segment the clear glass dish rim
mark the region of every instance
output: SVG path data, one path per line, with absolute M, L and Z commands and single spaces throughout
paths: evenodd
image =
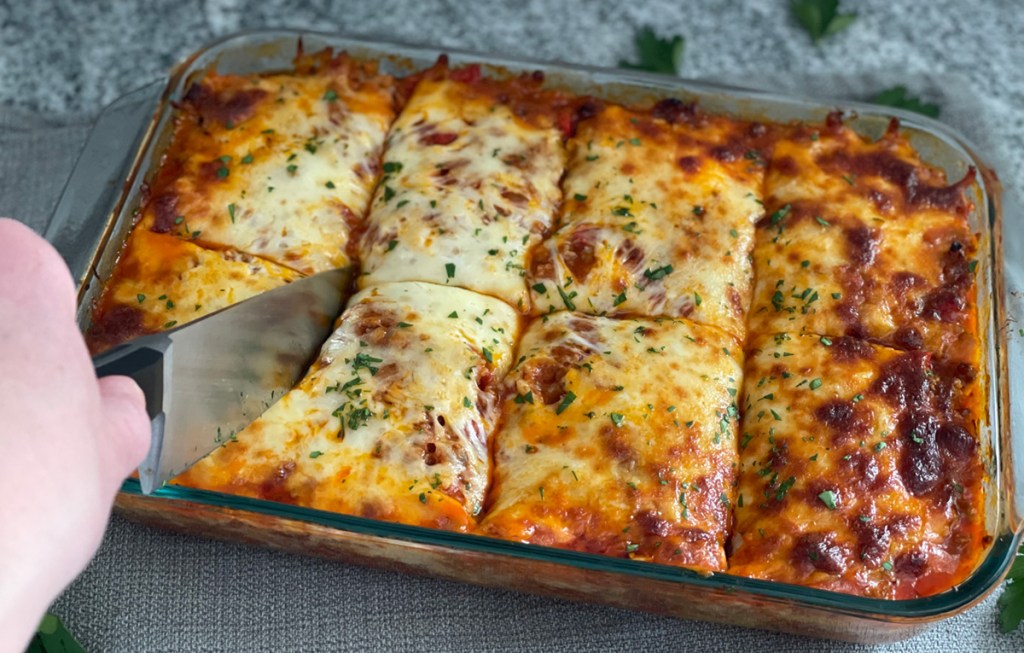
M 720 573 L 705 575 L 682 568 L 494 539 L 474 534 L 465 534 L 380 521 L 245 497 L 168 485 L 150 496 L 178 500 L 322 525 L 341 531 L 487 554 L 509 556 L 733 592 L 769 599 L 785 600 L 869 620 L 912 623 L 934 621 L 956 613 L 982 600 L 1004 578 L 1024 534 L 1014 530 L 1005 514 L 1001 516 L 987 554 L 972 574 L 961 584 L 945 592 L 924 598 L 900 600 L 876 599 Z M 813 111 L 853 110 L 857 116 L 898 117 L 904 127 L 927 133 L 960 150 L 979 170 L 990 170 L 967 138 L 942 122 L 903 110 L 886 108 L 883 114 L 876 105 L 842 99 L 826 100 L 648 73 L 532 59 L 527 57 L 506 57 L 463 49 L 397 42 L 386 38 L 302 29 L 252 29 L 221 36 L 191 53 L 171 70 L 148 133 L 143 137 L 133 169 L 139 169 L 143 152 L 150 146 L 156 121 L 178 89 L 197 71 L 192 68 L 196 61 L 238 41 L 253 39 L 300 39 L 307 37 L 345 43 L 400 55 L 416 52 L 421 55 L 445 53 L 454 58 L 477 61 L 490 67 L 525 67 L 582 74 L 614 83 L 643 85 L 644 90 L 731 95 L 734 99 L 780 103 Z M 985 180 L 979 180 L 988 215 L 990 248 L 985 259 L 990 265 L 988 290 L 996 290 L 1002 277 L 1002 250 L 998 230 L 1002 218 Z M 989 382 L 989 395 L 996 398 L 996 415 L 989 414 L 994 448 L 1002 437 L 1004 444 L 996 463 L 997 473 L 1004 482 L 1001 455 L 1010 456 L 1003 432 L 1008 424 L 1002 390 L 1007 381 L 998 362 L 994 363 L 997 374 Z M 987 357 L 1004 358 L 1006 349 L 1004 334 L 994 328 Z M 143 497 L 137 480 L 127 479 L 120 491 Z M 999 293 L 993 293 L 993 320 L 998 318 L 1003 308 Z M 1006 492 L 997 482 L 1001 510 L 1006 513 Z M 129 194 L 127 186 L 119 201 L 124 202 Z

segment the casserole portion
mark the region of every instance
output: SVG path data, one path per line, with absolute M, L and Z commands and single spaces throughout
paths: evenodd
M 209 250 L 168 235 L 137 229 L 131 235 L 113 273 L 93 311 L 92 324 L 85 335 L 91 351 L 95 353 L 134 337 L 164 330 L 183 324 L 299 278 L 300 274 L 288 268 L 233 250 Z
M 527 75 L 501 82 L 481 77 L 479 65 L 451 71 L 443 62 L 424 73 L 388 135 L 382 177 L 375 193 L 361 250 L 364 276 L 359 280 L 362 287 L 382 282 L 415 280 L 462 287 L 501 298 L 525 313 L 529 308 L 525 277 L 528 250 L 549 232 L 562 195 L 558 184 L 566 162 L 560 125 L 566 112 L 558 107 L 567 102 L 559 95 L 543 89 L 541 76 Z
M 974 275 L 978 246 L 967 220 L 972 207 L 966 193 L 975 178 L 972 169 L 956 184 L 948 185 L 944 173 L 923 163 L 895 122 L 878 142 L 867 142 L 832 114 L 825 125 L 799 124 L 775 144 L 765 181 L 766 218 L 759 224 L 754 259 L 757 280 L 748 326 L 751 333 L 805 333 L 866 338 L 904 349 L 923 350 L 976 365 L 977 357 Z
M 741 462 L 730 573 L 886 599 L 907 599 L 939 593 L 964 580 L 973 570 L 986 542 L 982 497 L 983 468 L 979 451 L 979 399 L 976 385 L 959 376 L 963 366 L 947 365 L 925 352 L 897 350 L 849 337 L 833 338 L 782 333 L 756 336 L 748 347 L 739 451 Z
M 736 463 L 737 392 L 741 383 L 742 348 L 727 333 L 684 320 L 620 320 L 559 311 L 534 321 L 522 337 L 519 360 L 506 379 L 502 426 L 495 437 L 493 486 L 481 532 L 512 540 L 717 571 L 726 569 L 724 545 L 730 528 Z
M 376 64 L 356 61 L 343 54 L 334 57 L 327 51 L 297 59 L 295 73 L 247 76 L 209 74 L 191 87 L 179 107 L 173 139 L 149 193 L 142 220 L 142 227 L 217 248 L 228 248 L 263 257 L 306 274 L 346 266 L 353 258 L 356 238 L 379 172 L 379 161 L 385 135 L 396 113 L 393 78 L 376 73 Z
M 502 302 L 460 289 L 421 283 L 395 283 L 367 288 L 353 298 L 305 379 L 239 434 L 225 434 L 226 444 L 176 479 L 175 483 L 377 519 L 452 530 L 468 530 L 482 507 L 490 472 L 489 441 L 498 413 L 498 384 L 511 363 L 518 326 L 516 312 Z
M 564 208 L 559 229 L 532 257 L 530 281 L 536 313 L 565 309 L 597 314 L 685 317 L 699 323 L 716 326 L 742 338 L 752 284 L 751 252 L 756 221 L 764 215 L 761 195 L 769 133 L 767 127 L 700 112 L 693 106 L 672 99 L 661 101 L 648 111 L 635 111 L 611 104 L 597 110 L 593 117 L 581 119 L 575 135 L 568 141 L 569 163 L 564 185 Z

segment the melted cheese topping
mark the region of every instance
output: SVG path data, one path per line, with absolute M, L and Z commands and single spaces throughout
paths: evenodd
M 368 288 L 354 297 L 308 375 L 254 423 L 176 480 L 192 487 L 229 492 L 390 521 L 457 530 L 467 530 L 482 507 L 490 470 L 488 451 L 490 434 L 497 418 L 497 382 L 509 367 L 518 330 L 516 312 L 501 302 L 465 290 L 420 283 L 398 283 Z
M 298 273 L 266 261 L 230 250 L 219 251 L 207 250 L 176 238 L 139 229 L 133 232 L 93 313 L 93 323 L 87 335 L 90 348 L 95 352 L 134 336 L 156 332 L 186 323 L 298 278 Z
M 420 81 L 389 135 L 382 178 L 375 194 L 361 251 L 365 276 L 360 279 L 361 287 L 386 281 L 417 280 L 463 287 L 498 297 L 524 311 L 529 307 L 525 280 L 526 252 L 548 232 L 561 197 L 558 184 L 565 162 L 564 148 L 553 115 L 538 114 L 530 121 L 516 115 L 511 105 L 496 98 L 503 93 L 515 95 L 514 85 L 480 86 L 453 80 L 428 77 Z
M 765 183 L 768 216 L 760 225 L 754 258 L 757 280 L 749 325 L 751 333 L 797 332 L 863 337 L 909 349 L 922 349 L 977 363 L 976 322 L 973 279 L 977 243 L 966 222 L 971 206 L 962 193 L 973 177 L 948 187 L 942 172 L 923 165 L 905 138 L 893 130 L 876 143 L 868 143 L 842 125 L 830 125 L 823 129 L 799 127 L 775 145 Z
M 741 466 L 731 573 L 884 598 L 903 599 L 933 594 L 959 583 L 973 570 L 983 544 L 984 526 L 977 416 L 949 401 L 966 381 L 920 352 L 901 352 L 850 338 L 777 335 L 763 335 L 750 342 L 740 443 Z
M 716 329 L 697 326 L 687 321 L 617 320 L 560 312 L 534 322 L 522 337 L 520 362 L 508 378 L 503 427 L 495 437 L 495 468 L 492 506 L 480 528 L 486 533 L 520 541 L 689 566 L 703 570 L 725 569 L 724 543 L 730 524 L 736 449 L 736 393 L 740 384 L 742 351 L 733 339 Z
M 565 182 L 565 208 L 562 226 L 533 257 L 530 280 L 536 312 L 567 308 L 597 314 L 630 314 L 681 317 L 722 328 L 742 338 L 746 310 L 749 305 L 752 270 L 749 255 L 753 245 L 754 223 L 764 214 L 760 199 L 764 166 L 749 124 L 718 117 L 691 115 L 672 124 L 659 117 L 663 112 L 641 113 L 610 105 L 592 119 L 582 121 L 569 144 L 569 165 Z
M 270 259 L 306 274 L 348 265 L 352 254 L 350 242 L 366 210 L 377 175 L 383 142 L 395 112 L 391 78 L 379 76 L 343 57 L 323 62 L 317 72 L 306 75 L 283 74 L 254 77 L 208 75 L 185 96 L 173 141 L 143 217 L 143 226 L 208 245 L 231 248 Z

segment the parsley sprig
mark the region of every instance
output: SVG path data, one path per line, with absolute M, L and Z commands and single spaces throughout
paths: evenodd
M 869 100 L 872 103 L 904 109 L 922 114 L 936 119 L 940 113 L 940 106 L 932 103 L 922 102 L 919 98 L 909 95 L 906 87 L 899 85 L 880 92 Z
M 85 653 L 84 649 L 71 635 L 60 620 L 55 615 L 47 613 L 43 618 L 25 653 Z
M 1007 577 L 1006 587 L 996 603 L 1000 610 L 999 619 L 1001 629 L 1003 633 L 1010 633 L 1017 629 L 1024 620 L 1024 548 L 1017 555 Z
M 824 38 L 837 33 L 848 27 L 853 23 L 857 16 L 856 12 L 842 14 L 838 13 L 838 0 L 791 0 L 790 7 L 793 15 L 800 24 L 808 32 L 816 45 Z
M 651 27 L 644 27 L 634 36 L 634 43 L 639 59 L 635 62 L 620 60 L 618 67 L 674 75 L 678 75 L 679 69 L 685 46 L 685 39 L 679 35 L 666 39 L 659 38 Z

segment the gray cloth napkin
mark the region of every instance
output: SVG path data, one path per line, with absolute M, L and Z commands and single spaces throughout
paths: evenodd
M 857 651 L 865 647 L 698 622 L 692 622 L 417 577 L 152 530 L 114 516 L 97 558 L 52 606 L 88 651 L 413 651 L 499 651 L 572 650 L 578 652 L 629 650 L 652 652 L 695 648 L 708 651 L 767 650 L 808 651 Z M 15 215 L 42 231 L 88 131 L 88 124 L 63 125 L 58 121 L 0 109 L 0 215 Z M 777 78 L 726 79 L 814 95 L 861 98 L 898 80 L 944 105 L 944 117 L 983 145 L 985 111 L 971 102 L 962 80 L 945 78 L 891 79 L 891 75 L 867 75 L 845 78 L 786 75 Z M 998 633 L 994 595 L 972 610 L 940 624 L 910 641 L 877 648 L 888 651 L 1003 651 L 1024 649 L 1024 629 L 1008 636 Z

